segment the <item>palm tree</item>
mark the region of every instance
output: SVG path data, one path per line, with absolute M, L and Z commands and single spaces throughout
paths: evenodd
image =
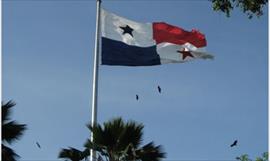
M 130 121 L 126 123 L 120 118 L 117 118 L 110 121 L 104 123 L 103 126 L 99 125 L 94 126 L 88 125 L 88 127 L 93 133 L 94 141 L 87 140 L 87 142 L 85 145 L 86 148 L 93 149 L 100 153 L 104 157 L 108 159 L 106 160 L 113 161 L 135 161 L 139 160 L 146 161 L 159 161 L 160 159 L 165 157 L 165 153 L 162 152 L 161 146 L 155 146 L 153 142 L 151 142 L 141 147 L 142 141 L 143 130 L 144 126 L 133 121 Z
M 85 144 L 85 151 L 89 151 L 91 148 L 97 152 L 97 156 L 96 160 L 117 161 L 159 161 L 166 156 L 163 151 L 161 146 L 155 146 L 153 142 L 151 142 L 141 147 L 142 142 L 143 130 L 144 126 L 133 121 L 130 121 L 126 123 L 120 118 L 117 118 L 104 123 L 103 126 L 98 124 L 92 127 L 89 123 L 87 126 L 89 130 L 93 132 L 93 143 L 89 139 Z M 70 157 L 63 157 L 63 155 L 59 155 L 60 158 L 67 158 L 73 161 L 77 161 L 79 160 L 74 160 Z M 81 158 L 81 159 L 89 157 L 89 153 Z M 64 149 L 59 153 L 62 154 L 66 150 Z M 82 154 L 82 152 L 80 151 L 77 153 Z M 72 149 L 68 149 L 70 153 Z
M 4 144 L 12 144 L 14 141 L 19 140 L 23 133 L 26 129 L 26 125 L 24 124 L 19 124 L 15 121 L 12 121 L 10 117 L 11 113 L 11 108 L 15 106 L 15 104 L 13 101 L 9 101 L 6 103 L 2 103 L 2 143 L 1 147 L 2 151 L 2 160 L 9 161 L 16 161 L 16 158 L 20 157 L 10 148 L 6 145 Z

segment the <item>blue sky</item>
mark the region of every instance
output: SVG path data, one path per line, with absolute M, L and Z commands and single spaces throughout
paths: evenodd
M 244 14 L 236 10 L 229 19 L 223 14 L 212 11 L 210 1 L 151 1 L 137 0 L 127 1 L 119 0 L 115 1 L 105 0 L 101 5 L 108 10 L 122 16 L 138 22 L 148 22 L 163 21 L 190 30 L 195 27 L 205 34 L 208 42 L 207 50 L 215 55 L 215 60 L 198 60 L 186 63 L 147 67 L 118 67 L 100 66 L 98 110 L 98 122 L 101 123 L 115 117 L 120 116 L 127 120 L 131 119 L 145 124 L 144 143 L 151 141 L 162 145 L 167 153 L 167 160 L 234 160 L 236 156 L 246 153 L 253 157 L 257 156 L 268 149 L 268 108 L 267 104 L 268 72 L 268 8 L 264 9 L 265 15 L 259 18 L 249 19 Z M 2 56 L 3 62 L 2 81 L 4 102 L 13 99 L 17 104 L 12 116 L 21 123 L 26 123 L 28 128 L 21 140 L 12 146 L 20 156 L 22 160 L 57 160 L 59 149 L 71 146 L 81 150 L 86 139 L 90 134 L 85 125 L 91 120 L 92 73 L 94 44 L 96 6 L 93 0 L 83 1 L 3 1 L 3 51 Z M 239 142 L 239 146 L 232 148 L 228 147 L 236 138 Z M 157 93 L 157 84 L 161 86 L 162 94 Z M 35 144 L 36 140 L 41 144 L 41 150 Z M 140 96 L 140 101 L 135 100 L 136 93 Z

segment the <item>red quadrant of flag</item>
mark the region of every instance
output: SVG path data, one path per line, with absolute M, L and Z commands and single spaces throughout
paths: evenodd
M 197 47 L 197 48 L 204 47 L 207 45 L 206 40 L 204 34 L 203 34 L 196 30 L 193 30 L 190 32 L 178 27 L 162 22 L 156 22 L 154 23 L 153 24 L 153 38 L 156 42 L 157 44 L 165 42 L 167 42 L 175 44 L 182 45 L 186 43 L 189 43 Z

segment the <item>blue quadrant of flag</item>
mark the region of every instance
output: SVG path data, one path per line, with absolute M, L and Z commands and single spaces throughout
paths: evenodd
M 128 45 L 120 41 L 118 41 L 102 37 L 102 64 L 111 65 L 115 65 L 136 66 L 143 66 L 160 65 L 160 58 L 156 51 L 156 46 L 144 47 L 140 47 L 136 46 Z

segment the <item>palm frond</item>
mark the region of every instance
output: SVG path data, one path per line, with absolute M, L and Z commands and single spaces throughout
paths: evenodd
M 8 147 L 3 144 L 1 146 L 2 156 L 2 160 L 7 161 L 16 161 L 17 158 L 19 158 L 19 154 L 18 156 L 12 149 Z
M 124 150 L 119 153 L 119 160 L 122 161 L 128 161 L 126 160 L 131 161 L 136 160 L 136 155 L 137 157 L 136 153 L 136 149 L 132 146 L 134 145 L 131 144 L 127 146 L 125 150 Z
M 10 120 L 11 110 L 9 109 L 16 105 L 17 104 L 13 101 L 11 100 L 6 103 L 2 102 L 2 123 L 3 123 L 8 120 Z
M 62 149 L 59 154 L 58 157 L 59 158 L 64 158 L 68 159 L 72 161 L 80 161 L 88 157 L 89 155 L 89 150 L 80 151 L 80 150 L 70 147 L 68 148 L 70 149 Z
M 151 142 L 147 144 L 140 149 L 138 149 L 136 153 L 138 158 L 142 161 L 160 161 L 163 157 L 164 159 L 166 154 L 163 151 L 162 147 L 159 145 L 160 146 L 155 146 L 153 142 Z
M 110 140 L 111 135 L 104 131 L 104 130 L 101 125 L 97 124 L 98 125 L 91 126 L 89 123 L 87 126 L 92 133 L 94 133 L 93 139 L 93 143 L 96 145 L 100 145 L 101 146 L 109 144 L 108 143 L 108 142 L 112 142 Z
M 142 142 L 143 130 L 144 126 L 133 121 L 129 121 L 129 122 L 125 124 L 124 128 L 120 134 L 118 134 L 119 136 L 118 145 L 118 149 L 121 150 L 122 150 L 131 144 L 136 149 Z
M 95 126 L 88 125 L 88 127 L 94 134 L 93 139 L 93 143 L 94 143 L 101 146 L 106 146 L 109 151 L 116 149 L 115 145 L 116 146 L 119 139 L 119 134 L 123 131 L 124 127 L 123 120 L 119 118 L 117 118 L 104 123 L 103 126 L 99 125 L 95 125 Z
M 88 139 L 86 143 L 84 144 L 84 148 L 85 146 L 88 150 L 89 151 L 91 149 L 98 152 L 102 155 L 104 156 L 108 156 L 108 154 L 105 146 L 100 146 L 102 145 L 95 144 Z
M 23 134 L 23 133 L 26 129 L 26 125 L 24 124 L 18 124 L 18 123 L 14 121 L 10 121 L 10 122 L 2 124 L 2 140 L 8 142 L 8 143 L 12 143 L 14 141 L 19 139 Z

